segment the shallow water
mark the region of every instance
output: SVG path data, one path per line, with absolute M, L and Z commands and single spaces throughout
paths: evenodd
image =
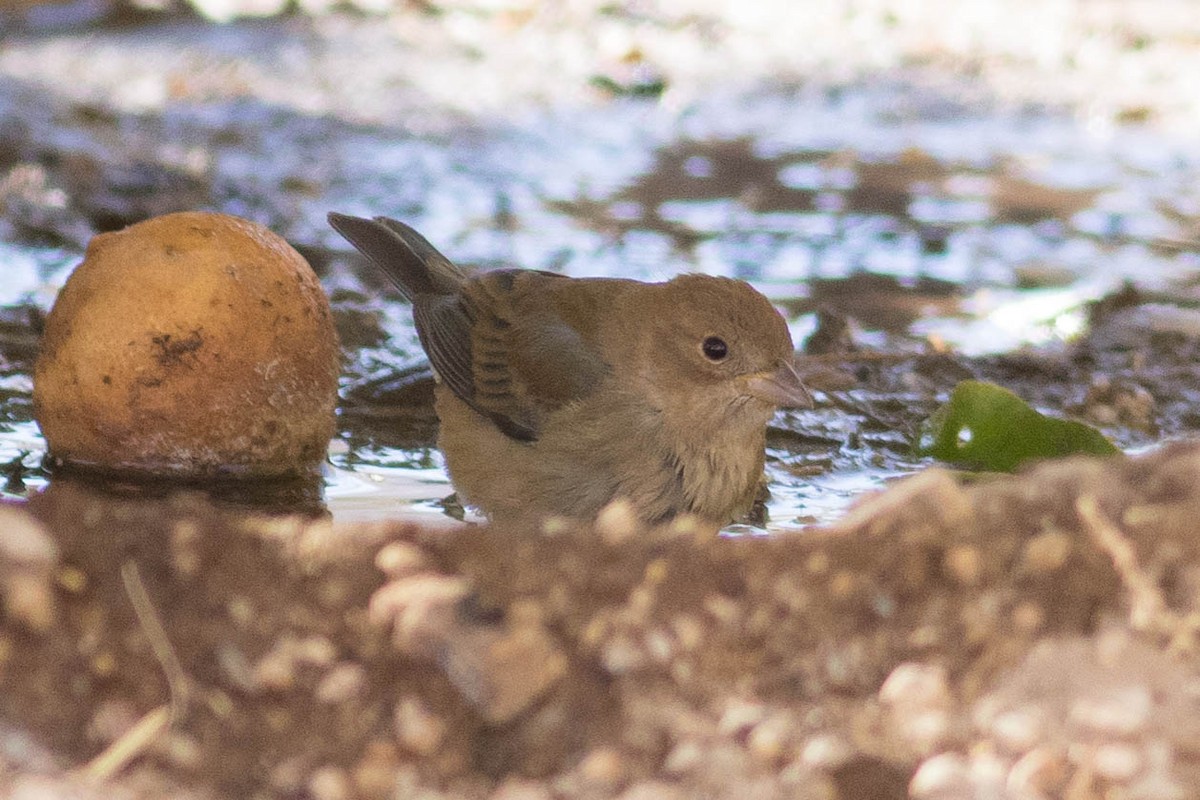
M 346 386 L 399 367 L 418 352 L 408 311 L 322 222 L 327 210 L 402 217 L 460 263 L 484 267 L 512 264 L 581 276 L 614 275 L 659 280 L 686 270 L 747 279 L 787 309 L 797 344 L 814 331 L 818 306 L 851 316 L 855 342 L 887 352 L 951 351 L 975 356 L 1064 341 L 1083 330 L 1085 304 L 1131 280 L 1145 288 L 1170 290 L 1199 266 L 1200 148 L 1145 125 L 1098 125 L 1083 114 L 986 98 L 969 78 L 927 84 L 883 75 L 846 79 L 712 80 L 700 91 L 633 97 L 570 94 L 559 102 L 523 102 L 471 116 L 395 64 L 406 57 L 366 19 L 328 18 L 214 27 L 193 20 L 8 39 L 0 63 L 0 111 L 11 121 L 8 197 L 5 234 L 0 309 L 47 309 L 89 234 L 176 207 L 206 207 L 256 218 L 284 234 L 314 261 L 329 292 L 357 296 L 391 338 L 382 346 L 353 348 Z M 780 422 L 786 430 L 819 431 L 818 443 L 772 451 L 772 526 L 787 527 L 832 519 L 862 492 L 921 465 L 903 454 L 903 433 L 864 442 L 830 403 L 811 415 Z M 435 501 L 449 493 L 436 453 L 409 433 L 346 414 L 325 493 L 335 516 L 360 519 L 393 514 L 401 505 L 420 515 L 442 514 Z M 8 349 L 0 391 L 0 461 L 36 463 L 45 447 L 29 417 L 30 357 Z M 876 291 L 842 290 L 842 279 L 867 272 L 894 278 Z M 453 56 L 444 80 L 477 68 Z M 64 160 L 94 169 L 92 180 L 60 167 Z M 350 75 L 371 75 L 351 92 L 343 90 Z M 35 472 L 24 480 L 28 491 L 45 480 Z M 20 192 L 12 175 L 25 165 Z

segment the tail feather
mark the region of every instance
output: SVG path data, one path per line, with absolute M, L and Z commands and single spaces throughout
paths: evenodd
M 327 217 L 330 225 L 384 272 L 407 299 L 411 300 L 420 295 L 443 295 L 457 292 L 466 278 L 463 272 L 438 251 L 419 233 L 404 223 L 384 217 L 377 217 L 373 220 L 330 212 Z

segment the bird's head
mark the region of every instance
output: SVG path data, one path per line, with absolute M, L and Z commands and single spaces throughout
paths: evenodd
M 778 407 L 811 407 L 813 399 L 798 377 L 793 366 L 793 345 L 785 320 L 763 295 L 742 281 L 688 273 L 658 286 L 642 306 L 646 335 L 639 344 L 640 379 L 647 393 L 665 413 L 702 426 L 707 423 L 751 428 L 762 427 Z

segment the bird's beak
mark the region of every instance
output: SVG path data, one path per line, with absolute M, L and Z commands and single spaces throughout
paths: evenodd
M 812 396 L 807 388 L 803 384 L 791 361 L 783 361 L 775 371 L 757 373 L 747 376 L 746 381 L 747 393 L 756 398 L 773 405 L 785 408 L 811 408 L 814 404 Z

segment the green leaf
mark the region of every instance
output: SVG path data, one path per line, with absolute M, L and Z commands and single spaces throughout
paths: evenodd
M 1073 454 L 1110 455 L 1121 452 L 1096 429 L 1079 422 L 1047 417 L 1032 408 L 1012 392 L 997 385 L 979 381 L 963 381 L 956 386 L 949 402 L 933 414 L 922 427 L 916 447 L 918 455 L 931 455 L 937 459 L 978 469 L 1010 472 L 1028 460 L 1060 457 Z

